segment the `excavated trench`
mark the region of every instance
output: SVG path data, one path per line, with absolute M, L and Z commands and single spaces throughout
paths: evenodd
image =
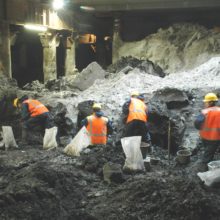
M 0 183 L 0 219 L 87 219 L 100 220 L 104 218 L 109 219 L 198 219 L 218 219 L 220 193 L 218 189 L 205 188 L 192 169 L 193 162 L 197 159 L 201 152 L 191 158 L 191 164 L 185 166 L 176 164 L 175 159 L 175 153 L 183 141 L 185 130 L 190 124 L 189 116 L 191 113 L 202 106 L 192 101 L 204 91 L 200 90 L 190 92 L 174 88 L 165 88 L 158 90 L 152 94 L 151 98 L 145 93 L 150 112 L 149 123 L 153 146 L 153 152 L 149 156 L 160 158 L 159 164 L 151 166 L 151 169 L 145 172 L 127 174 L 122 172 L 122 168 L 125 158 L 121 145 L 114 140 L 104 148 L 94 148 L 86 151 L 79 157 L 70 157 L 63 154 L 63 148 L 59 146 L 58 150 L 42 151 L 42 143 L 38 143 L 28 146 L 22 146 L 22 142 L 19 142 L 20 134 L 18 125 L 19 119 L 13 120 L 11 124 L 15 132 L 16 138 L 19 144 L 19 149 L 12 149 L 8 151 L 1 150 L 0 161 L 0 170 L 1 174 Z M 62 102 L 55 105 L 47 104 L 54 116 L 56 124 L 59 128 L 61 136 L 69 138 L 73 136 L 79 128 L 81 119 L 90 114 L 93 100 L 87 100 L 79 103 L 76 107 L 77 120 L 74 124 L 67 115 L 69 109 Z M 170 163 L 168 159 L 167 149 L 168 126 L 171 121 L 171 145 L 172 153 Z M 118 123 L 116 129 L 117 135 L 120 126 Z M 14 115 L 18 116 L 17 112 L 12 111 Z M 2 124 L 8 124 L 7 120 Z M 20 92 L 18 88 L 16 93 Z
M 191 71 L 168 75 L 156 64 L 146 59 L 139 59 L 131 57 L 124 57 L 105 71 L 96 63 L 91 64 L 79 74 L 73 77 L 65 78 L 48 82 L 44 85 L 36 81 L 25 86 L 23 90 L 19 89 L 14 82 L 3 78 L 0 87 L 0 100 L 6 100 L 0 108 L 1 116 L 0 125 L 11 125 L 13 129 L 19 148 L 5 151 L 3 147 L 0 151 L 0 219 L 80 219 L 84 220 L 121 219 L 181 219 L 186 220 L 219 219 L 220 207 L 220 193 L 219 188 L 207 188 L 196 175 L 197 172 L 193 169 L 194 162 L 200 157 L 204 149 L 197 149 L 193 155 L 189 164 L 183 166 L 175 162 L 176 151 L 183 148 L 195 149 L 198 138 L 198 133 L 193 126 L 193 120 L 202 107 L 202 99 L 205 93 L 212 91 L 220 94 L 219 70 L 220 62 L 218 56 Z M 149 128 L 153 145 L 152 151 L 148 156 L 159 159 L 158 164 L 153 165 L 146 171 L 134 173 L 126 173 L 122 171 L 125 159 L 124 153 L 120 143 L 123 127 L 122 105 L 129 96 L 130 92 L 137 89 L 144 93 L 145 101 L 149 108 Z M 24 146 L 21 141 L 19 112 L 13 108 L 12 101 L 16 95 L 28 94 L 32 97 L 39 99 L 48 106 L 58 127 L 61 138 L 60 146 L 56 149 L 46 151 L 42 149 L 42 137 L 33 131 L 31 138 L 32 144 Z M 91 113 L 91 107 L 94 101 L 102 103 L 104 113 L 113 121 L 114 132 L 106 147 L 86 149 L 79 157 L 71 157 L 64 154 L 63 149 L 79 129 L 81 120 Z M 168 142 L 169 124 L 171 141 L 170 139 L 172 154 L 169 158 L 167 148 Z

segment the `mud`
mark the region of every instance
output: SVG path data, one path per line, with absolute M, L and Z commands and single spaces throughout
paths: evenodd
M 196 175 L 190 170 L 191 164 L 184 166 L 177 166 L 174 161 L 174 156 L 169 166 L 166 152 L 160 148 L 155 147 L 154 152 L 161 160 L 158 165 L 151 166 L 151 171 L 147 172 L 132 174 L 123 174 L 123 180 L 117 183 L 113 182 L 108 183 L 103 180 L 102 167 L 107 162 L 111 162 L 122 166 L 124 162 L 124 156 L 121 148 L 111 145 L 105 148 L 101 148 L 92 149 L 78 158 L 73 158 L 63 155 L 62 151 L 59 147 L 56 151 L 43 151 L 40 146 L 32 146 L 23 147 L 18 150 L 8 151 L 9 152 L 1 151 L 0 158 L 0 169 L 1 173 L 0 184 L 0 218 L 4 220 L 13 219 L 90 219 L 98 220 L 105 219 L 185 219 L 189 220 L 194 219 L 219 219 L 220 206 L 220 193 L 219 189 L 213 189 L 205 188 Z

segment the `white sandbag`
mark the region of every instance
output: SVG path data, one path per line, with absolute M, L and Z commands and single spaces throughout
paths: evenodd
M 80 156 L 80 152 L 85 148 L 89 146 L 91 143 L 91 139 L 87 130 L 84 125 L 81 129 L 67 146 L 65 147 L 64 152 L 65 153 L 68 155 L 73 156 Z
M 125 164 L 124 165 L 123 169 L 136 170 L 145 170 L 144 163 L 142 155 L 140 148 L 141 142 L 141 136 L 133 136 L 131 137 L 126 137 L 121 139 L 122 147 L 126 156 Z
M 209 186 L 213 186 L 215 184 L 220 183 L 220 168 L 219 168 L 205 172 L 201 172 L 197 173 L 197 174 L 200 178 L 203 182 L 204 180 L 205 185 Z
M 212 161 L 208 163 L 208 169 L 211 170 L 217 169 L 220 168 L 220 160 L 216 160 L 218 161 Z
M 3 141 L 5 145 L 5 149 L 8 150 L 9 147 L 15 147 L 17 148 L 18 146 L 15 140 L 12 128 L 11 126 L 2 126 L 3 140 Z
M 48 150 L 46 149 L 56 148 L 58 145 L 56 139 L 57 131 L 57 127 L 51 127 L 53 128 L 45 129 L 45 134 L 43 140 L 43 149 Z

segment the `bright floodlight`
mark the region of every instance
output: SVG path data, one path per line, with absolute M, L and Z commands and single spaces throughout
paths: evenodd
M 54 0 L 53 3 L 53 7 L 55 10 L 59 10 L 59 9 L 63 8 L 64 4 L 64 1 L 62 0 Z
M 38 25 L 31 24 L 27 24 L 23 26 L 26 27 L 24 28 L 31 30 L 43 32 L 47 31 L 47 27 Z

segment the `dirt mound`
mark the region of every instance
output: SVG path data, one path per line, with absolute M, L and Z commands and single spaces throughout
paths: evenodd
M 121 57 L 117 62 L 113 64 L 108 67 L 107 71 L 113 73 L 117 73 L 128 67 L 132 67 L 130 70 L 129 69 L 126 71 L 129 71 L 133 68 L 137 68 L 146 73 L 152 75 L 163 77 L 165 76 L 165 74 L 161 68 L 159 66 L 148 60 L 140 60 L 131 56 L 127 56 L 129 57 Z M 128 72 L 124 72 L 126 73 Z
M 34 91 L 41 92 L 47 91 L 44 84 L 39 82 L 38 80 L 34 80 L 36 81 L 32 81 L 31 83 L 28 83 L 25 85 L 23 87 L 24 90 Z
M 123 165 L 125 157 L 121 146 L 115 146 L 108 144 L 107 146 L 97 147 L 92 148 L 86 153 L 82 154 L 78 161 L 80 161 L 82 165 L 81 167 L 86 170 L 92 172 L 93 172 L 101 176 L 102 176 L 102 170 L 105 163 L 110 162 Z
M 118 50 L 119 55 L 117 59 L 120 59 L 120 57 L 127 56 L 131 55 L 139 59 L 148 59 L 161 67 L 165 72 L 170 73 L 178 72 L 184 70 L 191 69 L 205 62 L 211 58 L 211 57 L 219 55 L 220 41 L 219 42 L 220 33 L 214 30 L 209 30 L 202 26 L 194 24 L 188 23 L 181 23 L 179 24 L 175 24 L 166 29 L 159 29 L 157 33 L 153 34 L 138 42 L 122 43 Z
M 150 175 L 145 176 L 141 175 L 130 179 L 124 184 L 119 186 L 112 191 L 107 193 L 99 199 L 99 202 L 95 204 L 91 203 L 93 206 L 90 213 L 98 219 L 154 219 L 182 219 L 187 220 L 196 219 L 194 220 L 209 219 L 215 220 L 219 219 L 218 214 L 220 210 L 219 206 L 220 202 L 219 203 L 220 194 L 216 195 L 215 191 L 206 190 L 202 187 L 196 181 L 192 181 L 183 176 L 175 176 L 168 173 L 164 174 L 154 172 Z
M 81 206 L 81 202 L 86 199 L 86 191 L 84 189 L 91 178 L 90 174 L 84 175 L 86 174 L 76 169 L 69 158 L 62 157 L 58 152 L 53 152 L 43 153 L 39 151 L 29 149 L 29 151 L 24 153 L 13 151 L 11 156 L 7 155 L 7 158 L 1 156 L 1 166 L 0 168 L 2 177 L 0 181 L 0 185 L 1 189 L 0 194 L 0 219 L 48 219 L 88 219 L 86 212 L 80 212 L 79 207 Z
M 1 174 L 0 183 L 0 219 L 6 220 L 11 219 L 75 219 L 79 220 L 126 219 L 181 219 L 185 220 L 218 219 L 220 210 L 220 193 L 218 189 L 206 189 L 200 182 L 196 174 L 192 174 L 189 167 L 187 171 L 180 167 L 174 167 L 173 160 L 169 169 L 164 152 L 158 148 L 158 155 L 162 155 L 160 164 L 153 166 L 151 172 L 137 174 L 125 175 L 124 179 L 119 183 L 112 183 L 108 184 L 103 182 L 102 171 L 103 165 L 110 162 L 121 165 L 124 163 L 124 156 L 121 148 L 109 145 L 105 148 L 94 148 L 80 157 L 71 158 L 61 154 L 59 149 L 55 151 L 43 151 L 39 149 L 34 149 L 30 146 L 17 150 L 0 153 L 0 170 Z

